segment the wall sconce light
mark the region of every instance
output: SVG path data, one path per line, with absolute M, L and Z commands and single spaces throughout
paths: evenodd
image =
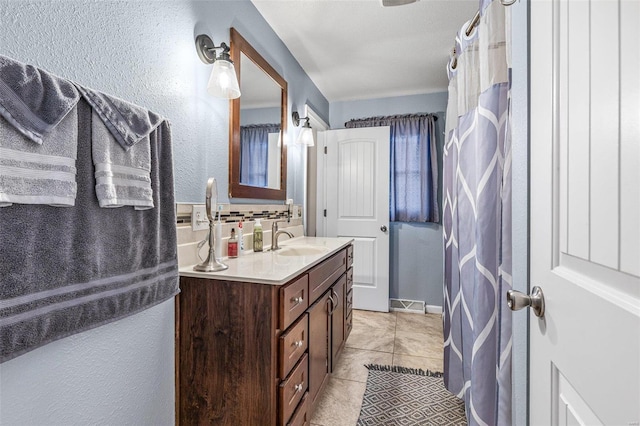
M 197 53 L 202 61 L 207 64 L 213 64 L 213 69 L 207 87 L 207 91 L 210 95 L 227 99 L 234 99 L 241 96 L 237 77 L 234 66 L 229 54 L 230 48 L 223 41 L 219 46 L 215 46 L 211 38 L 205 34 L 197 35 L 195 42 Z M 222 51 L 216 58 L 216 50 L 222 50 Z
M 305 125 L 304 123 L 300 131 L 296 143 L 297 144 L 309 146 L 315 146 L 313 131 L 309 123 L 309 117 L 300 117 L 297 111 L 294 111 L 292 115 L 293 123 L 296 127 L 299 126 L 301 120 L 306 120 Z

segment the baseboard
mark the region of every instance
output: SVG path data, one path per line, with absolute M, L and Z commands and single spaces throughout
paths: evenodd
M 390 299 L 390 310 L 395 311 L 425 314 L 425 301 L 419 301 L 400 299 Z
M 426 305 L 426 313 L 433 314 L 437 314 L 442 315 L 443 311 L 441 306 L 433 305 Z
M 438 314 L 442 315 L 442 307 L 435 305 L 426 305 L 424 301 L 419 301 L 403 299 L 390 299 L 390 311 L 395 311 L 413 313 L 426 314 L 424 313 L 433 314 Z

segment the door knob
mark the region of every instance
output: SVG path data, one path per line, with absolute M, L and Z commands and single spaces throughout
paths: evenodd
M 383 232 L 387 232 L 387 228 L 388 230 L 387 226 L 384 225 L 380 227 L 380 230 Z
M 510 309 L 516 311 L 526 307 L 531 307 L 537 317 L 543 317 L 545 308 L 544 297 L 542 289 L 537 286 L 533 286 L 530 296 L 514 290 L 509 290 L 507 293 L 507 302 Z

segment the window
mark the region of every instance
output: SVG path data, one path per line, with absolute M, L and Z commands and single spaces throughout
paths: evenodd
M 348 128 L 354 128 L 384 126 L 390 126 L 390 220 L 404 222 L 439 222 L 439 211 L 437 199 L 438 177 L 435 122 L 437 118 L 432 114 L 421 114 L 419 115 L 404 115 L 351 120 L 344 125 Z

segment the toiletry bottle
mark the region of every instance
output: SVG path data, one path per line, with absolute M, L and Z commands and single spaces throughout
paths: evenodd
M 256 219 L 256 223 L 254 224 L 253 239 L 253 248 L 254 252 L 262 252 L 263 250 L 263 230 L 260 219 Z
M 228 241 L 228 257 L 230 258 L 234 258 L 238 257 L 238 241 L 235 233 L 235 229 L 233 228 L 232 227 L 230 238 Z
M 244 244 L 243 225 L 243 221 L 241 220 L 238 225 L 238 256 L 240 256 L 244 254 Z
M 218 212 L 217 221 L 214 228 L 215 234 L 215 250 L 216 260 L 220 261 L 222 258 L 222 225 L 220 215 L 220 207 L 218 207 Z

